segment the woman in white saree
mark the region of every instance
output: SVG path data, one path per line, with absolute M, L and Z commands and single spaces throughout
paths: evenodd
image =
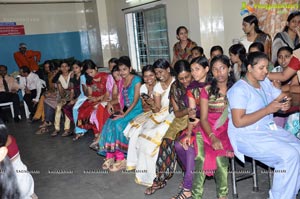
M 136 146 L 137 153 L 136 170 L 136 183 L 148 186 L 151 186 L 152 182 L 156 175 L 155 167 L 159 149 L 160 144 L 162 139 L 169 127 L 175 116 L 173 112 L 169 113 L 169 94 L 171 85 L 175 79 L 171 74 L 171 69 L 170 65 L 166 60 L 162 59 L 158 59 L 153 65 L 155 72 L 156 76 L 159 81 L 155 86 L 153 91 L 154 99 L 149 98 L 146 102 L 150 105 L 152 112 L 150 119 L 143 124 L 142 129 L 137 141 Z

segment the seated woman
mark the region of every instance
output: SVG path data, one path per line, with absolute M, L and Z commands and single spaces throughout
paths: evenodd
M 48 73 L 48 80 L 49 84 L 48 89 L 42 96 L 38 105 L 36 114 L 39 114 L 39 110 L 43 111 L 44 119 L 45 117 L 43 124 L 39 126 L 39 130 L 35 133 L 38 134 L 43 134 L 47 132 L 49 132 L 49 128 L 51 127 L 54 122 L 55 108 L 56 110 L 58 94 L 57 87 L 56 83 L 60 74 L 60 66 L 58 67 L 53 64 L 50 64 L 50 73 Z M 42 104 L 39 103 L 42 102 Z
M 42 94 L 39 101 L 37 107 L 36 111 L 32 119 L 33 122 L 41 119 L 42 122 L 46 121 L 45 120 L 44 108 L 44 104 L 45 96 L 49 94 L 48 93 L 53 91 L 54 90 L 52 82 L 51 82 L 53 78 L 56 73 L 57 68 L 52 61 L 48 60 L 46 60 L 43 65 L 44 69 L 43 67 L 44 72 L 43 75 L 44 76 L 43 80 L 45 81 L 46 85 L 46 93 Z
M 199 121 L 200 117 L 200 95 L 202 88 L 206 85 L 207 75 L 209 70 L 208 61 L 205 57 L 199 57 L 195 58 L 191 62 L 191 73 L 193 77 L 194 81 L 187 87 L 186 98 L 185 102 L 187 107 L 188 107 L 194 111 L 189 114 L 188 128 L 183 131 L 179 138 L 175 143 L 175 147 L 178 157 L 182 162 L 185 169 L 184 179 L 183 181 L 182 188 L 178 194 L 172 198 L 179 199 L 183 197 L 191 198 L 195 164 L 195 160 L 199 166 L 203 163 L 204 156 L 203 147 L 203 142 L 195 142 L 196 133 L 197 129 L 196 130 L 197 125 L 200 125 Z M 202 173 L 198 172 L 195 176 L 197 177 L 196 180 L 201 179 Z M 202 134 L 198 133 L 197 140 L 202 139 L 201 135 Z M 195 157 L 197 153 L 197 158 Z
M 106 109 L 111 116 L 114 112 L 116 112 L 121 111 L 121 107 L 124 107 L 124 104 L 121 99 L 123 99 L 121 93 L 122 93 L 123 81 L 120 75 L 119 67 L 115 64 L 117 64 L 117 60 L 114 60 L 113 64 L 112 62 L 111 64 L 112 59 L 116 59 L 112 58 L 109 62 L 109 66 L 111 69 L 111 65 L 114 65 L 111 70 L 111 74 L 108 75 L 107 83 L 106 84 L 106 88 L 109 95 L 107 102 L 103 102 L 102 104 L 105 105 L 106 103 Z M 99 144 L 100 136 L 98 136 L 95 140 L 89 147 L 94 150 L 97 151 L 99 150 Z M 101 118 L 101 112 L 98 112 L 98 117 L 94 118 L 94 123 L 98 123 L 97 118 Z M 115 101 L 116 104 L 112 105 L 114 101 Z M 114 93 L 116 96 L 112 97 Z M 116 99 L 117 100 L 112 100 L 114 99 L 112 98 Z M 104 121 L 103 119 L 104 123 L 106 120 Z
M 70 98 L 70 94 L 71 90 L 70 83 L 71 75 L 69 63 L 65 60 L 63 60 L 60 64 L 61 73 L 59 77 L 57 82 L 59 97 L 55 112 L 55 116 L 54 125 L 55 129 L 51 135 L 53 137 L 57 136 L 59 134 L 60 130 L 60 123 L 62 112 L 62 107 L 71 100 Z M 68 117 L 65 117 L 64 128 L 64 132 L 61 136 L 67 136 L 71 134 L 70 129 L 70 121 Z
M 235 78 L 237 80 L 244 76 L 246 72 L 246 62 L 245 64 L 246 56 L 246 51 L 245 47 L 241 44 L 233 44 L 229 49 L 230 60 L 233 65 L 233 69 Z
M 135 162 L 136 170 L 136 183 L 148 186 L 151 185 L 156 175 L 155 168 L 156 162 L 158 155 L 158 150 L 161 143 L 163 137 L 168 129 L 174 118 L 174 113 L 169 111 L 169 94 L 171 86 L 175 79 L 171 74 L 171 67 L 168 61 L 162 59 L 158 59 L 153 65 L 157 79 L 160 81 L 155 85 L 153 94 L 155 99 L 150 98 L 146 101 L 150 106 L 153 114 L 151 115 L 149 120 L 144 123 L 139 136 L 136 144 L 137 152 L 137 161 Z
M 122 96 L 124 107 L 120 107 L 124 110 L 117 114 L 113 114 L 111 118 L 106 121 L 103 127 L 100 138 L 99 143 L 100 148 L 98 153 L 105 156 L 106 159 L 102 166 L 103 169 L 108 169 L 113 172 L 115 172 L 126 168 L 126 164 L 125 153 L 127 153 L 128 145 L 128 141 L 123 132 L 127 125 L 134 117 L 142 112 L 142 105 L 139 92 L 140 94 L 141 81 L 140 77 L 134 74 L 129 57 L 125 56 L 121 56 L 118 61 L 118 65 L 123 82 Z M 114 103 L 116 100 L 119 104 L 119 100 L 114 99 L 110 103 Z
M 300 141 L 294 136 L 274 123 L 272 114 L 280 110 L 285 111 L 290 108 L 290 99 L 272 84 L 267 77 L 268 57 L 264 54 L 260 52 L 257 52 L 248 54 L 248 70 L 244 79 L 239 80 L 228 92 L 228 96 L 230 111 L 229 118 L 230 118 L 228 130 L 229 136 L 236 156 L 244 163 L 244 155 L 248 156 L 265 164 L 270 167 L 275 167 L 273 184 L 269 194 L 270 199 L 295 199 L 300 187 Z
M 105 107 L 103 103 L 107 101 L 109 95 L 106 89 L 106 85 L 107 79 L 108 74 L 103 72 L 98 72 L 96 65 L 92 60 L 88 60 L 84 63 L 86 66 L 86 72 L 91 79 L 87 81 L 87 89 L 88 97 L 85 101 L 80 107 L 78 111 L 78 121 L 77 123 L 80 128 L 89 129 L 93 129 L 94 135 L 95 136 L 94 141 L 97 140 L 100 133 L 105 122 L 109 116 L 109 114 Z M 75 140 L 84 135 L 83 133 L 75 137 Z
M 4 124 L 0 120 L 0 147 L 6 146 L 8 150 L 7 154 L 10 159 L 11 162 L 15 173 L 20 193 L 20 198 L 25 199 L 29 198 L 33 198 L 36 199 L 37 197 L 35 193 L 34 192 L 34 181 L 31 175 L 27 170 L 27 166 L 22 162 L 19 151 L 18 146 L 14 137 L 8 134 L 7 130 Z M 18 171 L 24 171 L 22 172 L 16 172 Z
M 72 122 L 74 122 L 73 114 L 73 110 L 72 110 L 79 97 L 81 93 L 80 84 L 80 77 L 82 73 L 85 73 L 84 69 L 83 71 L 83 66 L 81 62 L 79 61 L 74 61 L 72 64 L 72 75 L 70 81 L 70 87 L 71 91 L 70 96 L 70 102 L 63 106 L 63 108 L 62 108 L 66 118 L 67 117 Z M 65 136 L 69 135 L 67 134 L 63 135 Z M 72 134 L 71 131 L 70 134 Z
M 281 72 L 287 69 L 288 65 L 289 64 L 292 57 L 293 50 L 289 47 L 288 46 L 284 46 L 280 48 L 279 49 L 277 53 L 276 67 L 273 72 Z M 281 83 L 279 87 L 282 91 L 282 92 L 286 92 L 289 93 L 290 89 L 291 86 L 295 85 L 299 85 L 299 82 L 296 74 L 294 75 L 286 81 L 282 82 Z M 286 124 L 287 118 L 290 113 L 284 113 L 280 112 L 278 113 L 274 113 L 274 120 L 276 124 L 277 125 L 283 128 L 284 128 L 285 124 Z M 294 101 L 294 99 L 291 100 Z
M 204 161 L 197 161 L 195 167 L 196 171 L 203 172 L 208 176 L 214 176 L 216 181 L 217 195 L 218 199 L 223 199 L 227 198 L 228 192 L 228 166 L 229 164 L 228 157 L 233 157 L 232 148 L 227 133 L 228 122 L 227 113 L 227 96 L 226 98 L 227 91 L 235 82 L 234 76 L 230 66 L 230 62 L 228 57 L 224 55 L 218 55 L 211 60 L 210 65 L 211 72 L 214 77 L 210 85 L 205 86 L 201 91 L 200 108 L 200 120 L 201 126 L 200 130 L 203 142 L 204 157 Z M 194 180 L 192 193 L 194 198 L 202 198 L 205 176 Z
M 174 67 L 177 79 L 176 81 L 172 83 L 169 96 L 170 100 L 169 107 L 169 111 L 173 111 L 175 116 L 167 131 L 162 139 L 159 149 L 158 156 L 156 162 L 156 175 L 153 180 L 152 185 L 147 188 L 144 193 L 147 195 L 150 195 L 154 193 L 159 189 L 161 189 L 165 187 L 167 183 L 167 180 L 171 179 L 173 175 L 176 168 L 176 154 L 174 145 L 176 137 L 180 131 L 184 130 L 187 126 L 188 116 L 192 110 L 187 107 L 185 101 L 186 94 L 186 90 L 188 86 L 192 80 L 191 74 L 190 67 L 187 61 L 183 60 L 180 60 L 176 62 Z
M 147 65 L 142 68 L 142 74 L 144 82 L 141 87 L 140 90 L 141 100 L 142 98 L 142 104 L 144 112 L 139 115 L 132 120 L 130 122 L 124 130 L 124 135 L 128 138 L 129 138 L 128 150 L 127 161 L 127 170 L 131 170 L 135 169 L 135 164 L 137 160 L 136 142 L 138 137 L 142 130 L 143 125 L 150 117 L 152 113 L 150 105 L 148 104 L 147 103 L 148 98 L 153 98 L 153 90 L 156 83 L 155 71 L 152 65 Z

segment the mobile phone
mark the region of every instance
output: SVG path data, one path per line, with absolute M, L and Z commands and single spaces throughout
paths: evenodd
M 288 97 L 284 97 L 283 99 L 278 102 L 280 103 L 284 103 L 288 101 L 287 98 Z
M 150 98 L 150 96 L 149 95 L 145 93 L 141 93 L 142 98 L 144 98 L 146 100 Z
M 190 123 L 191 122 L 195 122 L 195 119 L 193 118 L 189 118 Z

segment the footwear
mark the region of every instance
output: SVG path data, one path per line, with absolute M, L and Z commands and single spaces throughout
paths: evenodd
M 173 199 L 192 199 L 192 196 L 191 190 L 185 189 L 183 188 L 177 195 L 172 198 Z M 186 193 L 190 193 L 191 195 L 191 196 L 187 196 Z
M 17 115 L 15 118 L 14 116 L 14 120 L 17 124 L 20 120 L 20 119 Z
M 165 180 L 164 182 L 154 183 L 153 182 L 152 186 L 147 188 L 144 193 L 146 195 L 151 195 L 156 192 L 156 191 L 165 187 L 167 183 L 166 182 Z
M 99 145 L 98 141 L 93 141 L 95 142 L 91 143 L 92 144 L 88 147 L 91 148 L 93 150 L 98 151 L 99 149 Z
M 59 131 L 58 130 L 54 130 L 54 132 L 50 135 L 53 137 L 57 136 L 59 133 Z
M 62 137 L 66 137 L 72 135 L 74 133 L 71 131 L 65 131 L 62 135 Z
M 106 159 L 104 163 L 102 165 L 102 169 L 105 170 L 109 169 L 114 163 L 114 158 L 108 158 L 110 159 Z
M 111 172 L 116 172 L 120 170 L 126 169 L 126 165 L 127 163 L 126 159 L 123 159 L 123 160 L 116 162 L 111 166 L 110 165 L 109 169 Z
M 79 134 L 75 134 L 77 135 L 73 138 L 73 141 L 77 141 L 78 140 L 83 136 L 85 135 L 82 133 Z
M 53 124 L 50 122 L 44 122 L 43 124 L 38 127 L 40 128 L 49 127 Z
M 46 127 L 42 128 L 40 128 L 35 134 L 39 135 L 49 132 L 49 129 Z

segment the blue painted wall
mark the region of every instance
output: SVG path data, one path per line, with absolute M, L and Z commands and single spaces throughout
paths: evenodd
M 18 70 L 18 67 L 13 57 L 14 52 L 18 51 L 19 43 L 23 42 L 27 44 L 27 49 L 40 51 L 42 55 L 40 64 L 46 60 L 51 59 L 61 59 L 71 57 L 75 57 L 75 59 L 82 60 L 90 58 L 90 52 L 88 46 L 89 46 L 88 39 L 88 35 L 86 31 L 79 32 L 73 32 L 59 33 L 45 34 L 29 35 L 7 36 L 0 36 L 0 64 L 8 65 L 8 74 Z

